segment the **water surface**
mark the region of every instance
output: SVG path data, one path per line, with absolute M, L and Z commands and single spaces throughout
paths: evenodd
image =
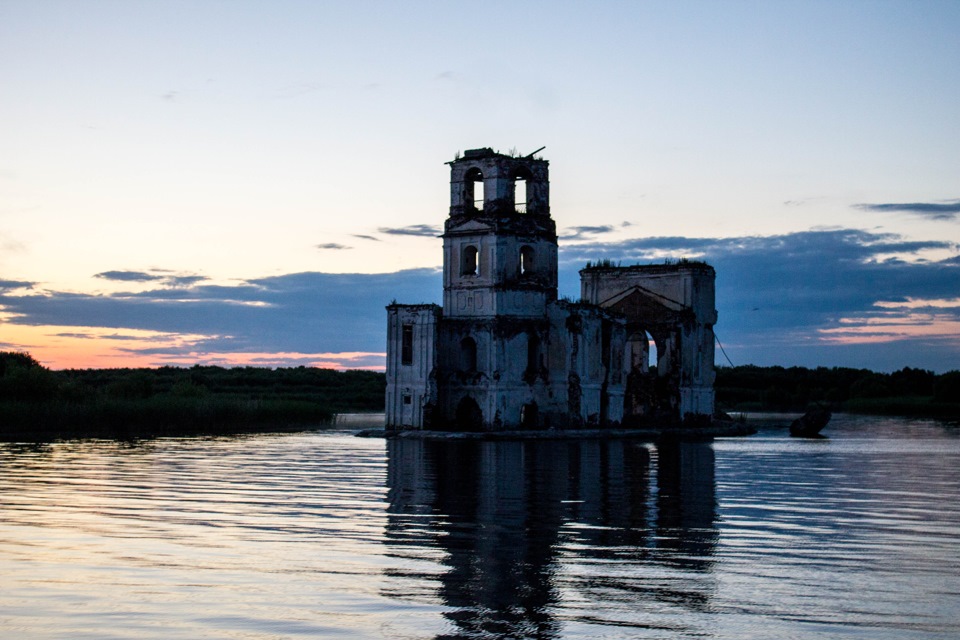
M 955 638 L 960 629 L 960 429 L 932 421 L 836 416 L 822 440 L 790 439 L 783 429 L 705 444 L 616 442 L 399 442 L 354 438 L 348 430 L 366 425 L 348 421 L 332 431 L 220 438 L 161 439 L 133 444 L 95 441 L 0 447 L 0 634 L 19 638 L 556 637 L 725 638 Z

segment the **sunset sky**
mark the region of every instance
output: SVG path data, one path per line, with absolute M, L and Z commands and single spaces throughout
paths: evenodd
M 720 364 L 960 369 L 960 1 L 571 2 L 95 1 L 0 0 L 0 350 L 26 350 L 51 368 L 213 364 L 304 365 L 383 368 L 387 303 L 440 301 L 441 228 L 449 205 L 448 166 L 456 151 L 485 146 L 528 153 L 544 145 L 551 172 L 551 208 L 560 232 L 561 294 L 579 297 L 578 270 L 589 260 L 608 258 L 626 265 L 683 257 L 705 259 L 716 267 Z

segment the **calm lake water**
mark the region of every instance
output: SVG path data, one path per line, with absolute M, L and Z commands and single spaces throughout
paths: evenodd
M 0 636 L 12 638 L 289 638 L 293 637 L 792 638 L 960 638 L 960 428 L 930 421 L 836 416 L 821 440 L 790 439 L 783 429 L 705 444 L 658 445 L 632 442 L 429 443 L 355 438 L 348 431 L 363 421 L 320 432 L 219 438 L 162 439 L 134 444 L 92 441 L 35 446 L 0 445 Z

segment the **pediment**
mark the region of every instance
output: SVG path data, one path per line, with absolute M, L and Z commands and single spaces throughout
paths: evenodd
M 487 233 L 493 230 L 493 227 L 474 219 L 469 219 L 458 225 L 449 227 L 446 234 L 464 234 Z
M 662 296 L 638 286 L 634 286 L 603 302 L 601 306 L 617 311 L 627 317 L 628 321 L 648 320 L 658 322 L 670 322 L 675 320 L 679 314 L 686 310 L 686 307 L 678 302 Z

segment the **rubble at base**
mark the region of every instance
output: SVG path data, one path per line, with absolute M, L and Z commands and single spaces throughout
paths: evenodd
M 480 432 L 454 431 L 375 429 L 364 430 L 354 434 L 359 437 L 392 439 L 393 438 L 427 440 L 481 440 L 490 441 L 513 440 L 565 440 L 588 439 L 634 439 L 648 441 L 670 438 L 685 440 L 701 440 L 722 437 L 738 437 L 756 434 L 756 429 L 746 424 L 738 422 L 731 422 L 699 427 L 676 427 L 629 429 L 608 428 L 604 429 L 528 430 L 511 430 Z

